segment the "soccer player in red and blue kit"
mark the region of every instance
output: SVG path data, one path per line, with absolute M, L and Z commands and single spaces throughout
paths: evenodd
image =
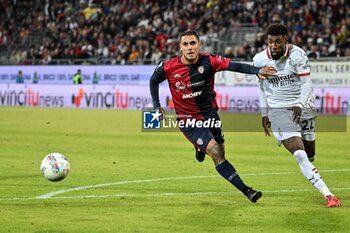
M 160 107 L 159 96 L 159 84 L 167 79 L 169 84 L 173 100 L 178 121 L 189 122 L 197 121 L 198 123 L 215 120 L 215 122 L 208 127 L 198 127 L 206 124 L 186 124 L 182 127 L 179 127 L 182 132 L 191 143 L 202 152 L 208 154 L 212 159 L 219 174 L 222 176 L 248 197 L 250 201 L 255 202 L 262 196 L 262 192 L 253 189 L 245 185 L 232 164 L 225 159 L 225 151 L 224 138 L 221 126 L 216 124 L 217 121 L 221 123 L 217 111 L 217 105 L 215 101 L 214 82 L 214 74 L 219 71 L 226 70 L 263 76 L 272 75 L 276 72 L 273 67 L 267 66 L 260 68 L 245 64 L 233 62 L 224 57 L 205 54 L 200 53 L 201 42 L 196 31 L 186 31 L 180 35 L 180 48 L 182 55 L 165 62 L 160 63 L 156 68 L 150 80 L 150 87 L 154 108 L 159 109 L 164 117 L 165 113 L 164 109 Z

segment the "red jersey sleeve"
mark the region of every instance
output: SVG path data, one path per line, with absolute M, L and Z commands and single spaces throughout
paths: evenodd
M 210 55 L 210 62 L 212 67 L 214 71 L 214 73 L 219 71 L 226 70 L 227 70 L 230 62 L 230 59 L 225 57 L 220 56 L 216 56 Z

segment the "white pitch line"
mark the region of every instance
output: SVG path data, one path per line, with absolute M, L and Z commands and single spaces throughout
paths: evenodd
M 240 195 L 241 193 L 235 190 L 231 191 L 223 192 L 196 192 L 180 193 L 182 192 L 176 193 L 162 193 L 140 194 L 121 194 L 99 195 L 92 195 L 70 196 L 64 196 L 54 197 L 48 198 L 52 200 L 61 199 L 85 199 L 102 198 L 125 197 L 155 197 L 178 196 L 208 196 L 217 195 L 215 196 L 222 195 L 234 195 L 238 194 Z M 282 193 L 305 192 L 313 192 L 315 191 L 314 187 L 309 189 L 293 189 L 271 190 L 260 190 L 264 193 Z M 4 201 L 29 200 L 40 200 L 43 198 L 32 197 L 30 198 L 0 198 L 0 201 Z M 350 186 L 345 188 L 332 188 L 332 190 L 344 191 L 345 190 L 350 190 Z
M 141 180 L 135 180 L 125 181 L 110 183 L 93 185 L 76 187 L 76 188 L 65 189 L 54 192 L 49 193 L 35 197 L 35 198 L 40 199 L 45 199 L 50 198 L 56 195 L 72 191 L 77 191 L 81 190 L 88 189 L 103 187 L 117 185 L 121 185 L 133 183 L 146 183 L 164 181 L 181 180 L 196 179 L 209 178 L 218 177 L 216 176 L 192 176 L 188 177 L 177 177 L 149 179 Z
M 229 191 L 225 192 L 202 192 L 180 193 L 164 193 L 142 194 L 121 194 L 101 195 L 97 195 L 67 196 L 55 197 L 52 199 L 77 199 L 100 198 L 121 197 L 151 197 L 172 196 L 203 196 L 220 195 L 224 195 L 241 194 L 241 192 L 235 191 Z M 280 193 L 301 192 L 305 192 L 314 191 L 315 189 L 313 188 L 311 189 L 294 189 L 286 190 L 288 189 L 280 190 L 262 190 L 263 193 Z M 332 188 L 332 190 L 350 190 L 350 187 L 346 188 Z
M 196 179 L 211 178 L 216 178 L 221 176 L 215 175 L 211 176 L 201 176 L 179 177 L 174 177 L 162 178 L 139 180 L 134 180 L 124 181 L 109 183 L 83 186 L 67 189 L 60 190 L 53 192 L 34 197 L 24 198 L 19 197 L 11 198 L 0 198 L 0 201 L 7 200 L 24 200 L 47 199 L 52 198 L 57 195 L 69 192 L 102 187 L 135 183 L 145 183 L 165 181 L 182 180 Z M 100 198 L 107 197 L 139 197 L 154 196 L 189 195 L 206 195 L 225 194 L 222 192 L 197 192 L 193 193 L 169 193 L 147 194 L 122 194 L 106 195 L 96 196 L 95 198 L 102 197 Z M 299 172 L 273 172 L 271 173 L 243 173 L 239 175 L 244 176 L 257 176 L 280 175 L 285 175 L 296 174 Z M 335 170 L 322 170 L 321 173 L 340 172 L 346 172 L 350 171 L 350 169 L 337 169 Z M 67 196 L 65 197 L 54 197 L 57 198 L 90 198 L 95 196 Z M 263 191 L 266 192 L 284 192 L 283 190 L 275 190 L 273 191 Z M 350 188 L 339 188 L 340 190 L 342 189 L 346 190 Z M 291 190 L 287 190 L 286 192 L 294 192 Z M 302 190 L 297 190 L 297 192 L 304 191 Z M 231 191 L 227 193 L 232 193 Z M 309 191 L 309 189 L 306 190 Z
M 45 199 L 50 198 L 59 194 L 66 193 L 72 191 L 77 191 L 81 190 L 88 189 L 103 187 L 117 185 L 121 185 L 133 183 L 142 183 L 157 182 L 161 181 L 182 180 L 195 179 L 212 178 L 216 178 L 221 176 L 215 175 L 211 176 L 196 176 L 184 177 L 162 178 L 153 179 L 141 180 L 134 180 L 118 182 L 102 184 L 93 185 L 76 187 L 76 188 L 65 189 L 54 192 L 49 193 L 35 197 L 38 199 Z M 239 174 L 242 176 L 257 176 L 276 175 L 286 175 L 295 174 L 298 172 L 273 172 L 271 173 L 253 173 Z M 350 171 L 350 169 L 340 169 L 336 170 L 327 170 L 321 171 L 324 173 L 329 172 L 333 172 Z

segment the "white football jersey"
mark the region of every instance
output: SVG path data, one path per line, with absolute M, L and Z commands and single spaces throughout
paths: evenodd
M 310 67 L 308 58 L 303 50 L 295 45 L 287 44 L 287 48 L 285 54 L 277 60 L 274 60 L 271 55 L 269 48 L 255 55 L 253 59 L 254 65 L 258 67 L 267 66 L 272 66 L 276 68 L 277 72 L 275 76 L 269 76 L 264 80 L 259 80 L 260 90 L 260 100 L 261 108 L 278 108 L 291 107 L 301 103 L 305 107 L 313 107 L 314 97 L 311 79 L 310 78 Z

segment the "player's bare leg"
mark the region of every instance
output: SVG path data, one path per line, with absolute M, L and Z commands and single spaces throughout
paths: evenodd
M 247 196 L 250 201 L 255 202 L 262 196 L 262 193 L 253 189 L 250 187 L 246 186 L 231 163 L 225 159 L 225 154 L 224 149 L 225 147 L 223 142 L 220 146 L 213 138 L 209 143 L 207 147 L 206 153 L 212 158 L 218 172 L 221 176 L 222 176 L 238 189 L 245 195 Z
M 224 150 L 222 148 L 213 138 L 209 143 L 207 147 L 206 153 L 212 158 L 215 165 L 216 166 L 220 165 L 221 164 L 226 161 L 225 158 Z
M 195 152 L 195 157 L 198 162 L 203 162 L 205 158 L 205 154 L 207 153 L 201 151 L 199 148 L 195 147 L 194 146 Z M 221 143 L 220 145 L 223 151 L 223 154 L 225 154 L 225 147 L 224 143 Z
M 315 140 L 313 141 L 308 141 L 303 139 L 303 143 L 304 145 L 305 151 L 307 154 L 309 161 L 312 162 L 314 161 L 316 157 L 315 150 Z
M 301 171 L 305 178 L 309 180 L 309 181 L 325 198 L 327 202 L 327 207 L 336 207 L 341 206 L 341 202 L 332 194 L 320 175 L 318 171 L 315 167 L 309 160 L 307 155 L 304 149 L 304 145 L 302 139 L 299 137 L 292 137 L 282 141 L 285 148 L 291 152 L 294 156 L 299 166 Z
M 225 143 L 221 143 L 220 145 L 222 150 L 223 150 L 223 154 L 225 155 Z

